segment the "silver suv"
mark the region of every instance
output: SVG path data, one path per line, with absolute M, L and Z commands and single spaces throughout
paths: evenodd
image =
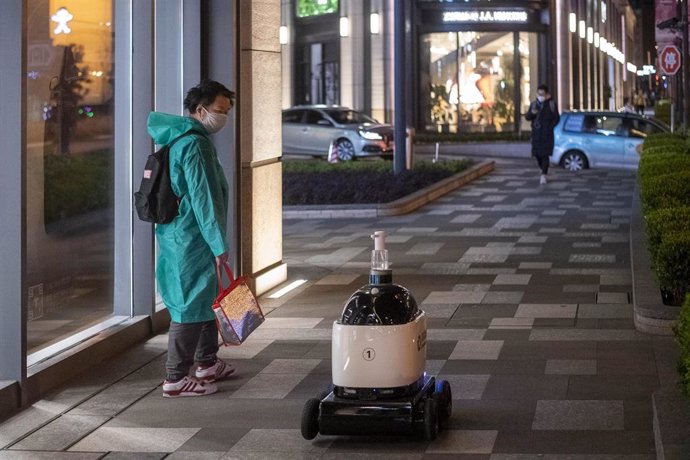
M 335 148 L 338 159 L 345 161 L 360 157 L 380 156 L 391 159 L 393 155 L 393 129 L 390 125 L 382 124 L 367 115 L 345 107 L 335 106 L 313 105 L 311 106 L 299 106 L 284 110 L 282 114 L 282 136 L 283 154 L 292 154 L 318 156 L 327 156 L 332 144 Z

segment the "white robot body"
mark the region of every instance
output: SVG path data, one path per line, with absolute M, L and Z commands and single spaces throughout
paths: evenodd
M 422 311 L 412 322 L 398 325 L 346 325 L 334 322 L 332 334 L 332 366 L 333 384 L 340 387 L 355 388 L 392 388 L 408 386 L 416 382 L 424 374 L 426 359 L 426 316 Z

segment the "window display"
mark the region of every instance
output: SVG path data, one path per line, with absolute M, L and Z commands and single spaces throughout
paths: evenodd
M 531 76 L 536 70 L 536 52 L 530 54 L 530 44 L 537 41 L 529 38 L 534 34 L 520 33 L 518 54 L 514 49 L 516 32 L 449 32 L 423 35 L 422 52 L 428 55 L 428 64 L 422 67 L 422 82 L 428 84 L 427 108 L 425 112 L 426 130 L 434 132 L 502 132 L 514 130 L 516 113 L 516 73 L 515 58 L 519 59 L 521 105 L 528 104 L 534 80 Z

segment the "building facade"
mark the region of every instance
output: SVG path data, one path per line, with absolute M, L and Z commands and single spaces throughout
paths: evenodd
M 286 280 L 286 267 L 282 260 L 282 219 L 281 188 L 279 1 L 171 0 L 5 0 L 0 21 L 0 98 L 13 109 L 0 115 L 3 166 L 0 170 L 0 309 L 3 319 L 0 323 L 0 413 L 27 402 L 93 364 L 165 327 L 167 319 L 154 285 L 155 247 L 152 225 L 137 220 L 131 193 L 138 188 L 147 155 L 155 149 L 146 128 L 147 115 L 153 110 L 182 115 L 185 92 L 204 78 L 219 80 L 238 94 L 227 128 L 213 137 L 231 189 L 228 241 L 235 270 L 251 277 L 258 294 Z
M 412 0 L 405 3 L 407 72 L 406 84 L 408 125 L 420 132 L 470 133 L 513 132 L 529 128 L 523 117 L 540 83 L 547 83 L 562 109 L 617 109 L 633 90 L 637 68 L 643 65 L 637 14 L 625 0 L 455 0 Z M 304 104 L 340 104 L 364 111 L 381 120 L 392 122 L 393 90 L 393 42 L 392 38 L 393 0 L 283 0 L 282 18 L 283 68 L 283 107 Z

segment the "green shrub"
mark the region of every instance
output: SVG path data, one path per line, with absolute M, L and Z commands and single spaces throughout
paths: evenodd
M 671 105 L 669 99 L 662 99 L 657 101 L 655 105 L 655 118 L 669 125 L 671 120 Z
M 674 329 L 674 334 L 680 349 L 680 353 L 678 365 L 678 369 L 680 376 L 681 389 L 686 395 L 690 396 L 690 295 L 686 295 L 679 317 L 678 323 Z
M 531 131 L 523 131 L 519 133 L 512 132 L 465 133 L 444 133 L 422 132 L 415 134 L 414 138 L 415 144 L 432 144 L 437 142 L 442 143 L 477 142 L 494 142 L 517 141 L 521 140 L 526 141 L 530 139 Z
M 658 248 L 666 234 L 680 232 L 690 234 L 690 206 L 682 206 L 684 207 L 667 208 L 656 210 L 651 212 L 645 217 L 648 248 L 652 257 L 652 263 L 655 267 L 655 261 Z
M 663 232 L 660 243 L 656 251 L 656 256 L 654 262 L 654 267 L 659 283 L 660 288 L 665 295 L 665 303 L 673 305 L 681 302 L 687 293 L 690 293 L 690 232 L 676 231 L 670 231 L 668 230 Z
M 650 177 L 640 183 L 640 194 L 643 210 L 645 215 L 654 210 L 672 207 L 677 207 L 686 205 L 690 205 L 690 171 L 685 170 L 673 173 Z
M 655 144 L 642 149 L 642 153 L 641 157 L 647 157 L 664 155 L 683 154 L 687 154 L 688 152 L 684 142 L 668 141 L 670 142 Z
M 415 162 L 414 169 L 395 175 L 393 173 L 393 163 L 386 161 L 369 161 L 347 162 L 332 164 L 322 160 L 304 160 L 300 161 L 286 161 L 283 165 L 283 205 L 339 204 L 383 203 L 395 200 L 464 170 L 471 166 L 472 162 L 467 160 L 438 162 L 424 161 Z
M 682 136 L 672 133 L 658 133 L 647 136 L 643 144 L 642 150 L 643 152 L 652 147 L 663 146 L 667 146 L 676 145 L 685 148 L 686 139 Z
M 640 160 L 640 164 L 638 168 L 638 176 L 640 185 L 640 189 L 648 189 L 648 181 L 653 178 L 662 175 L 685 171 L 690 171 L 690 155 L 680 154 L 674 154 L 670 155 L 658 155 L 649 157 L 645 156 Z

